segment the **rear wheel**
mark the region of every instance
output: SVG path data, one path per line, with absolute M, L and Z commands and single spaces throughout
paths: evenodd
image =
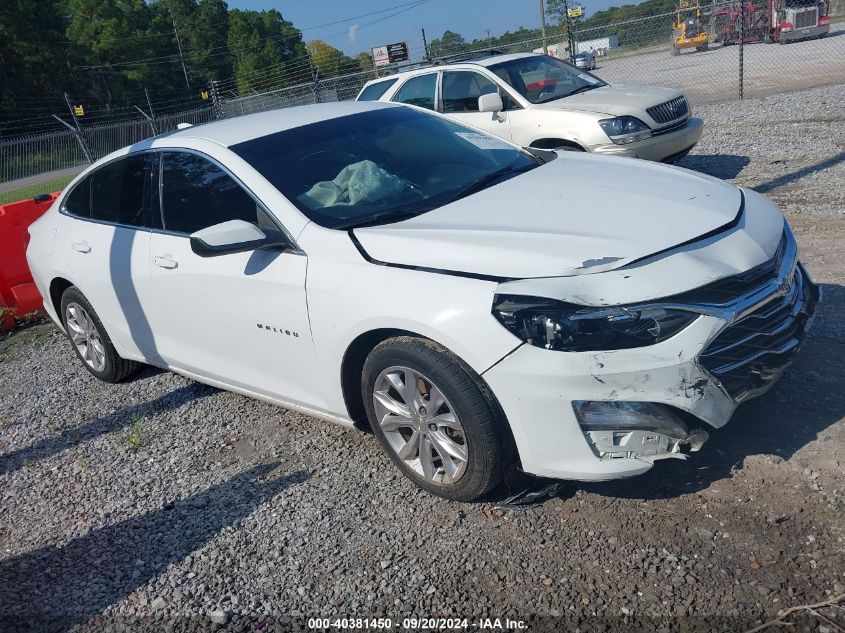
M 369 419 L 374 433 L 392 460 L 406 476 L 421 488 L 448 499 L 463 501 L 473 501 L 483 496 L 499 484 L 513 456 L 512 444 L 503 414 L 488 388 L 476 374 L 446 349 L 426 339 L 398 336 L 381 343 L 369 355 L 363 368 L 362 389 Z
M 112 344 L 99 318 L 91 305 L 78 288 L 71 286 L 63 293 L 61 301 L 61 312 L 66 331 L 75 352 L 87 370 L 93 375 L 103 381 L 113 383 L 124 380 L 137 371 L 141 367 L 139 363 L 121 358 Z

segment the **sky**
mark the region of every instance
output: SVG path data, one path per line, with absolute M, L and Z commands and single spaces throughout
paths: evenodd
M 486 37 L 488 28 L 492 36 L 521 27 L 532 28 L 539 26 L 539 0 L 427 0 L 416 6 L 421 0 L 226 0 L 230 8 L 263 10 L 274 8 L 301 30 L 305 40 L 321 39 L 350 56 L 379 45 L 406 41 L 415 58 L 421 58 L 422 44 L 421 28 L 425 28 L 428 41 L 440 37 L 446 29 L 460 33 L 467 40 Z M 581 3 L 588 14 L 607 7 L 638 1 L 634 0 L 588 0 Z

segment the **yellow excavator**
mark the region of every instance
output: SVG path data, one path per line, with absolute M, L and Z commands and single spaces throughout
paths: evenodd
M 707 50 L 709 42 L 709 36 L 707 30 L 702 26 L 701 11 L 699 0 L 679 0 L 674 19 L 671 43 L 673 56 L 679 55 L 682 49 L 694 48 L 697 52 Z

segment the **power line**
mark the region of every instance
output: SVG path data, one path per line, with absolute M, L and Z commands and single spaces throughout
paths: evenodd
M 290 34 L 268 37 L 251 46 L 234 48 L 228 44 L 206 49 L 192 49 L 186 48 L 188 58 L 204 57 L 208 58 L 229 55 L 234 55 L 260 48 L 270 42 L 279 41 L 290 38 Z M 119 68 L 138 65 L 155 65 L 165 63 L 173 63 L 182 58 L 178 53 L 174 54 L 99 65 L 81 65 L 76 68 L 88 70 L 93 70 L 101 68 Z M 387 11 L 395 11 L 389 15 L 360 25 L 359 30 L 387 20 L 425 4 L 432 0 L 413 0 L 415 1 L 366 15 L 371 15 L 375 13 L 383 13 Z M 363 16 L 357 16 L 332 23 L 327 23 L 327 25 L 354 20 Z M 332 34 L 324 39 L 331 39 L 341 36 L 344 32 Z M 211 51 L 223 51 L 218 54 Z

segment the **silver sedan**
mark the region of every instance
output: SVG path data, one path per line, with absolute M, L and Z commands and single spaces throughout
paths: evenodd
M 587 70 L 592 70 L 596 68 L 596 56 L 592 53 L 583 52 L 585 53 L 579 53 L 574 56 L 574 63 L 576 67 Z

